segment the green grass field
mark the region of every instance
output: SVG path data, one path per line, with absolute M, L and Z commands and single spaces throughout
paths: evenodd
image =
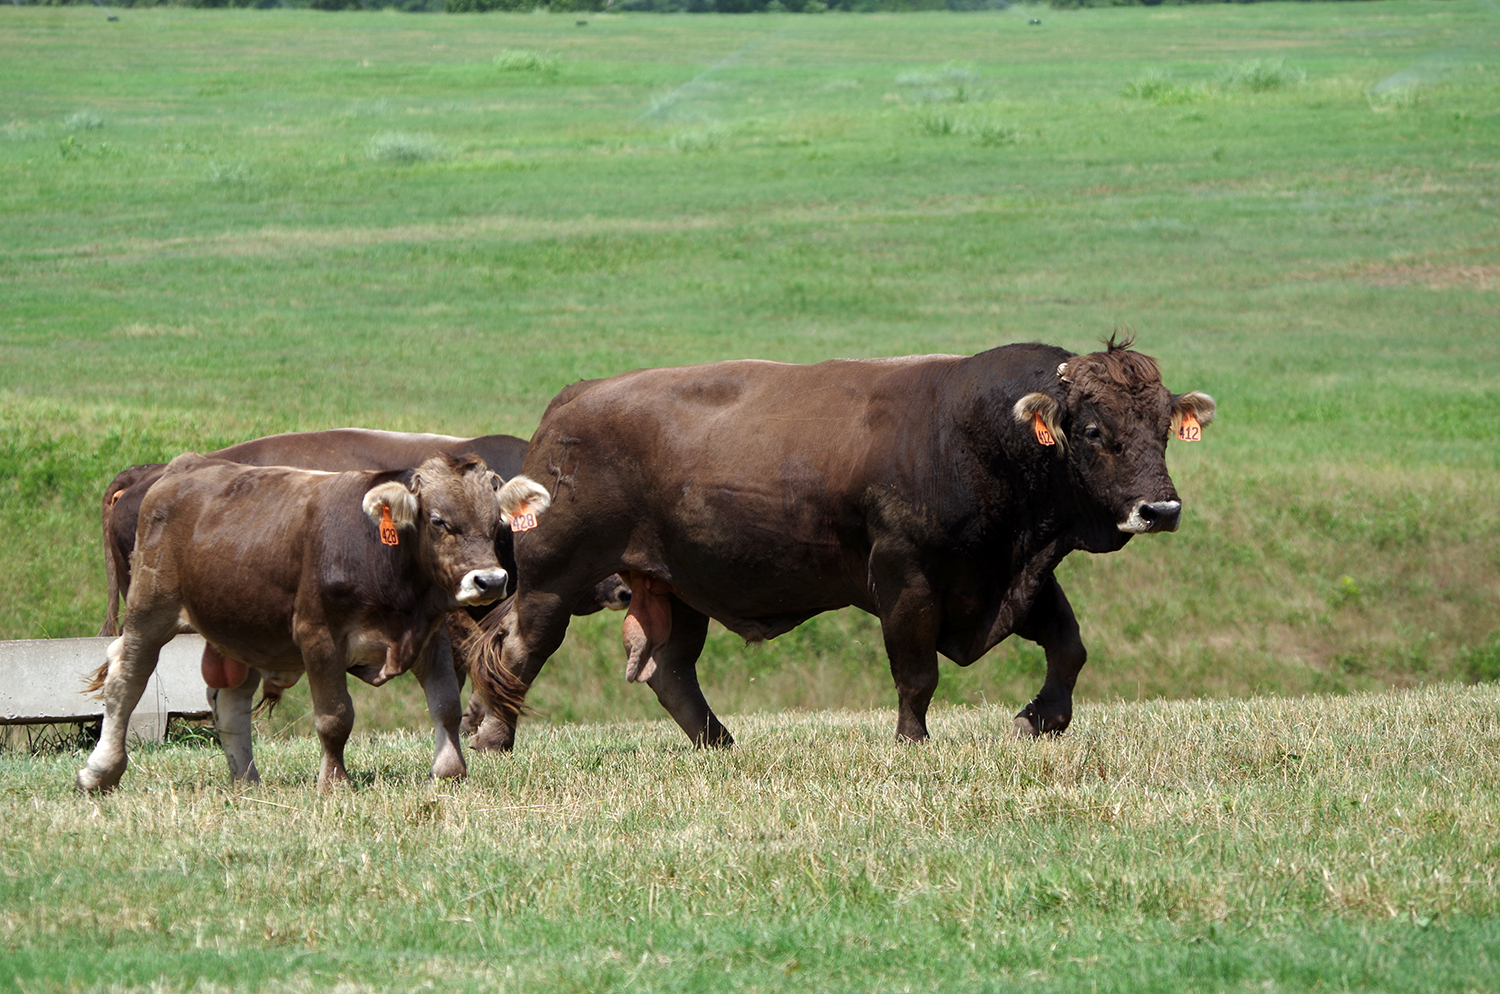
M 890 746 L 895 701 L 874 621 L 845 611 L 753 648 L 716 629 L 700 666 L 706 693 L 742 744 L 726 756 L 685 753 L 647 690 L 623 684 L 618 614 L 581 620 L 536 685 L 517 751 L 453 794 L 420 786 L 426 722 L 410 681 L 357 695 L 361 728 L 388 760 L 351 759 L 374 778 L 346 796 L 313 798 L 307 699 L 296 694 L 263 730 L 272 782 L 258 794 L 228 794 L 218 752 L 184 745 L 138 756 L 120 798 L 75 803 L 66 790 L 79 756 L 0 753 L 7 839 L 0 865 L 0 955 L 18 957 L 16 990 L 215 989 L 445 989 L 448 969 L 474 989 L 903 989 L 909 987 L 1167 989 L 1491 989 L 1497 986 L 1492 866 L 1494 696 L 1459 684 L 1500 678 L 1500 56 L 1500 12 L 1483 0 L 1372 2 L 859 16 L 417 15 L 261 11 L 0 7 L 0 639 L 93 635 L 104 612 L 97 501 L 119 468 L 279 431 L 345 426 L 529 436 L 548 398 L 577 377 L 738 356 L 785 360 L 963 351 L 1034 338 L 1086 352 L 1117 327 L 1132 327 L 1173 388 L 1213 393 L 1221 414 L 1203 444 L 1168 453 L 1187 510 L 1182 530 L 1060 568 L 1091 649 L 1073 732 L 1027 751 L 992 738 L 1041 682 L 1040 652 L 1008 641 L 968 670 L 945 665 L 931 749 Z M 1273 759 L 1276 748 L 1376 778 L 1308 787 L 1312 762 Z M 1426 717 L 1343 728 L 1348 709 L 1413 708 Z M 1097 784 L 1076 772 L 1093 749 L 1108 756 Z M 1248 699 L 1178 711 L 1162 699 Z M 1253 747 L 1222 730 L 1235 707 Z M 91 972 L 86 957 L 103 948 L 112 973 Z
M 1493 688 L 1448 688 L 1306 699 L 1085 705 L 1068 736 L 1033 744 L 1006 739 L 1007 708 L 946 708 L 935 713 L 935 739 L 920 747 L 894 745 L 887 710 L 743 716 L 730 751 L 694 753 L 669 721 L 553 726 L 508 758 L 479 758 L 466 784 L 427 786 L 427 737 L 394 733 L 355 740 L 349 754 L 356 788 L 321 797 L 312 788 L 318 748 L 308 736 L 261 738 L 262 788 L 231 792 L 218 750 L 182 745 L 138 751 L 120 792 L 100 801 L 71 795 L 77 754 L 0 762 L 6 828 L 0 890 L 0 991 L 45 992 L 730 991 L 1492 991 L 1500 980 L 1499 716 Z

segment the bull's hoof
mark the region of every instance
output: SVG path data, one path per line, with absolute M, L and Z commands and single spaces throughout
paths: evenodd
M 1013 722 L 1016 738 L 1031 739 L 1044 736 L 1054 737 L 1062 734 L 1071 723 L 1071 715 L 1043 715 L 1030 705 L 1016 716 Z
M 735 744 L 733 737 L 727 730 L 720 727 L 717 732 L 710 732 L 694 739 L 693 745 L 699 749 L 727 749 Z
M 477 752 L 510 752 L 513 748 L 516 732 L 515 726 L 500 720 L 493 715 L 486 715 L 475 733 L 471 742 L 472 749 Z

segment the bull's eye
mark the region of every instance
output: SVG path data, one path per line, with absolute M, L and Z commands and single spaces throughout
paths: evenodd
M 430 519 L 433 528 L 440 531 L 451 531 L 447 522 L 439 516 L 433 515 Z
M 1092 442 L 1096 443 L 1101 442 L 1103 438 L 1103 433 L 1097 425 L 1091 424 L 1086 426 L 1083 432 L 1085 438 Z

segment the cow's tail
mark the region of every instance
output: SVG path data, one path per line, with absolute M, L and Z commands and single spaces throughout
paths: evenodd
M 528 687 L 504 665 L 502 651 L 512 612 L 513 598 L 509 598 L 472 624 L 455 647 L 467 663 L 470 678 L 489 711 L 516 716 L 530 711 L 524 701 Z
M 121 634 L 119 624 L 120 586 L 113 541 L 112 512 L 115 504 L 123 492 L 112 483 L 104 495 L 101 513 L 107 590 L 107 607 L 106 616 L 99 632 L 100 637 L 113 637 Z
M 101 696 L 101 692 L 107 676 L 109 665 L 109 659 L 86 679 L 84 686 L 84 693 L 96 696 Z

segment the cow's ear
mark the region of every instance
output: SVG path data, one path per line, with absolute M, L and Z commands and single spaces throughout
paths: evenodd
M 1216 415 L 1216 403 L 1212 397 L 1197 390 L 1172 396 L 1171 421 L 1171 435 L 1182 439 L 1184 421 L 1191 417 L 1199 427 L 1205 427 L 1212 423 Z
M 405 529 L 414 526 L 418 513 L 418 502 L 415 492 L 399 482 L 392 481 L 376 485 L 366 493 L 363 500 L 363 510 L 378 526 L 383 515 L 383 508 L 389 507 L 391 520 L 398 529 Z
M 504 521 L 508 524 L 515 516 L 528 513 L 538 515 L 545 511 L 550 505 L 550 496 L 545 488 L 529 477 L 517 475 L 500 487 L 497 496 Z
M 1026 395 L 1016 402 L 1013 409 L 1013 415 L 1018 423 L 1029 426 L 1037 444 L 1043 446 L 1055 446 L 1060 453 L 1066 448 L 1066 439 L 1061 429 L 1060 420 L 1061 408 L 1057 400 L 1045 393 L 1035 392 Z

